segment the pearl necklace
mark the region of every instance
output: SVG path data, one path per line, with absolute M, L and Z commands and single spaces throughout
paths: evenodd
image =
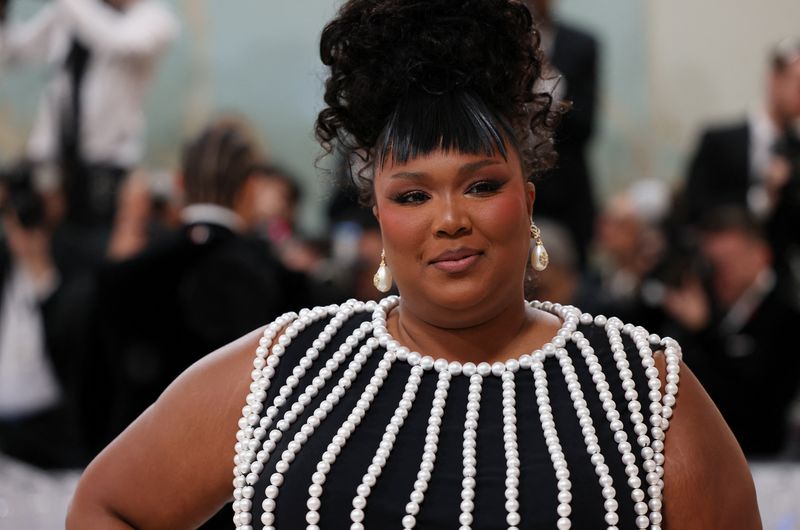
M 261 520 L 264 530 L 274 530 L 274 512 L 283 479 L 301 448 L 338 403 L 378 346 L 386 350 L 355 406 L 330 441 L 310 480 L 306 530 L 318 530 L 320 500 L 328 472 L 374 401 L 395 362 L 407 362 L 411 367 L 405 388 L 352 501 L 350 530 L 364 530 L 364 514 L 370 494 L 389 458 L 397 436 L 415 400 L 425 371 L 437 371 L 438 379 L 430 411 L 421 463 L 402 520 L 403 529 L 413 529 L 436 463 L 439 433 L 452 377 L 463 376 L 470 378 L 463 438 L 463 474 L 459 522 L 461 530 L 471 530 L 476 481 L 477 435 L 483 379 L 496 376 L 502 380 L 503 436 L 506 464 L 506 520 L 509 530 L 518 530 L 520 461 L 516 433 L 516 405 L 515 374 L 520 371 L 531 371 L 542 430 L 557 481 L 557 529 L 571 529 L 571 487 L 569 468 L 558 437 L 550 403 L 545 360 L 550 356 L 558 361 L 603 495 L 607 530 L 616 530 L 619 519 L 616 492 L 573 362 L 566 349 L 568 341 L 576 345 L 591 374 L 628 479 L 627 483 L 635 509 L 637 529 L 661 530 L 664 463 L 664 440 L 678 391 L 681 351 L 676 341 L 654 335 L 614 317 L 592 316 L 571 306 L 533 301 L 530 306 L 557 315 L 564 323 L 554 338 L 536 351 L 505 362 L 460 363 L 424 356 L 403 346 L 390 335 L 386 327 L 387 314 L 400 303 L 396 295 L 377 302 L 348 302 L 285 314 L 267 326 L 259 342 L 251 374 L 252 381 L 240 419 L 234 458 L 234 523 L 239 530 L 253 530 L 251 510 L 255 483 L 284 435 L 340 367 L 352 356 L 337 382 L 296 433 L 279 459 L 266 487 Z M 580 324 L 604 327 L 619 374 L 629 417 L 637 437 L 634 444 L 629 439 L 601 365 L 589 341 L 576 327 Z M 328 317 L 328 323 L 293 369 L 268 408 L 264 408 L 269 388 L 285 350 L 306 327 Z M 372 319 L 356 328 L 317 372 L 305 389 L 290 403 L 300 382 L 346 321 L 355 313 L 372 312 Z M 648 407 L 644 414 L 623 342 L 623 333 L 633 340 L 648 381 Z M 666 383 L 663 390 L 653 356 L 653 345 L 663 349 L 666 361 Z M 646 493 L 639 475 L 638 452 L 646 480 Z

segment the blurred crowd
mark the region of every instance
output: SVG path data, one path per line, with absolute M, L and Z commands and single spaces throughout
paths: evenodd
M 610 198 L 598 214 L 587 267 L 582 267 L 575 236 L 564 223 L 539 224 L 548 239 L 552 266 L 538 277 L 534 296 L 577 305 L 587 311 L 612 314 L 676 338 L 683 345 L 684 359 L 719 408 L 749 458 L 800 458 L 800 358 L 792 332 L 800 323 L 798 280 L 800 273 L 800 40 L 780 42 L 770 54 L 765 100 L 742 119 L 725 125 L 714 125 L 703 131 L 680 181 L 671 186 L 655 179 L 640 179 Z
M 144 140 L 142 101 L 161 56 L 179 29 L 175 17 L 155 0 L 55 0 L 22 26 L 4 22 L 7 0 L 0 0 L 0 60 L 6 67 L 42 60 L 54 65 L 26 154 L 1 172 L 2 234 L 0 241 L 0 452 L 44 468 L 80 467 L 149 406 L 181 371 L 209 352 L 290 310 L 352 298 L 378 299 L 371 279 L 380 261 L 381 237 L 371 211 L 360 207 L 350 184 L 350 161 L 340 161 L 325 210 L 328 230 L 322 237 L 307 237 L 297 220 L 304 182 L 265 155 L 248 123 L 236 116 L 220 116 L 184 144 L 180 167 L 165 180 L 141 168 Z M 574 304 L 588 312 L 613 314 L 680 340 L 685 360 L 716 403 L 749 458 L 800 458 L 800 346 L 791 333 L 800 326 L 800 41 L 783 41 L 771 53 L 765 101 L 739 122 L 703 132 L 681 180 L 673 185 L 651 178 L 641 179 L 598 206 L 586 153 L 594 128 L 597 93 L 597 44 L 590 35 L 553 19 L 547 1 L 530 1 L 544 33 L 542 46 L 551 61 L 554 95 L 573 104 L 558 133 L 559 167 L 539 180 L 534 214 L 550 257 L 550 267 L 530 278 L 530 297 Z

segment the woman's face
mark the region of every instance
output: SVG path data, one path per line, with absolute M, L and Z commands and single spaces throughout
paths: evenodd
M 491 156 L 438 151 L 403 163 L 395 163 L 390 157 L 381 169 L 377 169 L 374 181 L 375 213 L 380 223 L 387 264 L 403 297 L 403 305 L 424 319 L 444 327 L 476 324 L 468 321 L 482 318 L 522 299 L 524 273 L 529 253 L 531 211 L 535 195 L 534 186 L 524 179 L 518 155 L 512 151 L 506 160 L 498 152 Z

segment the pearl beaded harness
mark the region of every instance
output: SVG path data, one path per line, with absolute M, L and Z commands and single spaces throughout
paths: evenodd
M 591 373 L 627 476 L 636 515 L 636 528 L 661 530 L 664 463 L 664 439 L 678 391 L 681 351 L 677 341 L 648 333 L 644 328 L 622 323 L 617 317 L 592 316 L 571 306 L 533 301 L 531 306 L 557 315 L 564 323 L 554 338 L 536 351 L 503 362 L 463 364 L 421 355 L 399 344 L 386 330 L 387 313 L 399 303 L 399 297 L 391 296 L 379 302 L 354 301 L 284 314 L 264 329 L 253 364 L 252 379 L 236 437 L 234 465 L 234 522 L 238 530 L 253 530 L 252 501 L 260 475 L 284 435 L 344 363 L 345 367 L 337 381 L 280 455 L 265 491 L 261 521 L 263 530 L 274 530 L 274 512 L 284 475 L 303 445 L 338 403 L 375 350 L 381 347 L 386 351 L 353 409 L 332 437 L 309 482 L 305 530 L 318 530 L 320 499 L 328 473 L 350 437 L 365 416 L 396 361 L 412 365 L 404 391 L 359 486 L 353 493 L 350 530 L 364 530 L 364 512 L 371 492 L 391 454 L 397 436 L 415 400 L 423 373 L 434 370 L 438 378 L 428 420 L 424 448 L 416 480 L 406 505 L 401 527 L 414 529 L 436 461 L 439 433 L 452 377 L 470 378 L 463 437 L 463 474 L 459 522 L 461 530 L 471 530 L 476 483 L 477 433 L 483 380 L 492 376 L 502 380 L 503 436 L 506 464 L 506 521 L 508 530 L 517 530 L 521 522 L 518 497 L 520 463 L 516 432 L 515 374 L 520 371 L 531 371 L 542 429 L 557 481 L 557 529 L 571 529 L 570 473 L 555 426 L 549 399 L 545 358 L 554 357 L 559 363 L 603 495 L 606 530 L 618 530 L 617 493 L 600 447 L 590 412 L 566 345 L 574 342 Z M 626 408 L 637 438 L 629 441 L 621 419 L 625 411 L 618 409 L 599 361 L 587 338 L 577 328 L 579 324 L 604 327 L 625 393 Z M 269 404 L 265 401 L 279 362 L 293 339 L 308 326 L 326 318 L 330 319 Z M 297 386 L 342 326 L 353 314 L 372 312 L 372 321 L 365 321 L 349 335 L 300 393 Z M 648 381 L 648 405 L 643 411 L 623 342 L 623 334 L 633 339 Z M 664 351 L 667 372 L 663 389 L 653 355 L 653 346 Z M 645 485 L 639 477 L 640 466 L 645 471 Z

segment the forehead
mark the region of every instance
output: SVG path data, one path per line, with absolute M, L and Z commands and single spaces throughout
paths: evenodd
M 522 173 L 522 169 L 520 159 L 514 149 L 509 149 L 506 156 L 495 150 L 492 154 L 480 153 L 467 153 L 455 150 L 438 150 L 411 158 L 406 161 L 396 161 L 390 152 L 381 166 L 376 168 L 375 175 L 376 179 L 391 177 L 400 173 L 416 173 L 428 175 L 454 176 L 460 173 L 475 171 L 483 168 L 492 167 Z

